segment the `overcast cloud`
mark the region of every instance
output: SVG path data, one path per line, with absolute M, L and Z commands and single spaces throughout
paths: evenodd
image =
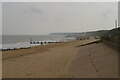
M 118 7 L 117 2 L 89 2 L 91 3 L 87 2 L 51 2 L 5 2 L 3 3 L 2 4 L 2 29 L 3 34 L 16 35 L 40 35 L 47 34 L 55 32 L 78 32 L 89 31 L 105 29 L 110 29 L 114 27 L 114 21 L 117 19 L 118 11 L 117 12 Z

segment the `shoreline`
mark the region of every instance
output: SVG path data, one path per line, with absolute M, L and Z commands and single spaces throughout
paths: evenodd
M 1 51 L 2 53 L 2 60 L 4 60 L 12 58 L 25 56 L 34 54 L 35 50 L 38 51 L 39 49 L 39 52 L 43 53 L 49 51 L 49 49 L 56 47 L 63 46 L 66 44 L 73 43 L 71 42 L 75 42 L 78 40 L 75 40 L 66 42 L 55 43 L 44 45 L 39 45 L 33 46 L 26 48 L 18 49 L 5 51 Z M 26 52 L 28 53 L 25 53 Z M 15 53 L 15 54 L 14 55 L 14 53 Z

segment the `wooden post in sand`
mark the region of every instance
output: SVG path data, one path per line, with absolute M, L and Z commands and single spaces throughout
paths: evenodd
M 32 38 L 30 36 L 30 44 L 32 44 Z

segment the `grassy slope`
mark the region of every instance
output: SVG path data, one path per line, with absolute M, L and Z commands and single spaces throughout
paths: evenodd
M 113 42 L 118 43 L 120 44 L 120 40 L 119 42 L 120 38 L 120 28 L 116 28 L 118 29 L 113 29 L 109 31 L 103 35 L 102 34 L 102 39 L 108 40 Z

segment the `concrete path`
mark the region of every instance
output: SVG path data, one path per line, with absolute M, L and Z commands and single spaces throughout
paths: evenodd
M 101 43 L 97 44 L 93 44 L 81 47 L 79 47 L 79 49 L 78 53 L 71 63 L 70 64 L 68 70 L 69 75 L 71 75 L 71 77 L 78 78 L 117 78 L 118 76 L 118 52 Z

